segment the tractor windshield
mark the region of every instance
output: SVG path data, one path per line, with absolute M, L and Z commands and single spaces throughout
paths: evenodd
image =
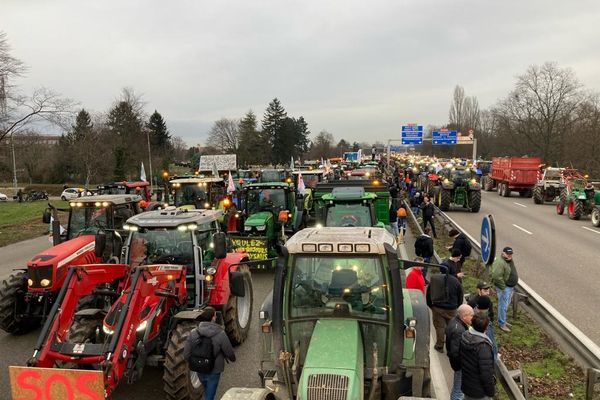
M 389 308 L 386 290 L 387 286 L 381 260 L 377 257 L 337 257 L 296 257 L 291 287 L 290 314 L 292 318 L 296 317 L 301 318 L 314 317 L 319 318 L 328 316 L 367 319 L 387 320 Z
M 270 211 L 277 215 L 279 211 L 286 210 L 286 190 L 279 188 L 249 188 L 247 194 L 247 202 L 248 214 L 251 215 L 261 211 Z
M 207 202 L 208 198 L 207 193 L 204 187 L 197 186 L 199 185 L 195 183 L 193 184 L 182 184 L 182 187 L 175 189 L 175 204 L 177 207 L 185 205 L 192 205 L 198 208 L 203 208 L 203 204 Z
M 325 226 L 332 227 L 363 227 L 372 226 L 371 215 L 369 207 L 360 203 L 354 202 L 356 203 L 339 204 L 341 203 L 334 204 L 328 207 Z
M 279 182 L 284 180 L 285 179 L 285 175 L 284 171 L 272 170 L 263 170 L 261 174 L 261 182 Z
M 68 239 L 83 235 L 94 235 L 100 231 L 103 230 L 112 228 L 111 219 L 112 208 L 102 207 L 71 207 L 69 220 L 68 235 Z
M 194 260 L 192 232 L 175 229 L 162 229 L 143 230 L 133 232 L 130 243 L 128 263 L 133 266 L 156 264 L 174 264 L 191 266 Z
M 305 185 L 305 187 L 314 189 L 319 182 L 323 181 L 323 174 L 307 173 L 302 173 L 303 181 Z M 296 176 L 296 180 L 298 180 L 298 176 Z

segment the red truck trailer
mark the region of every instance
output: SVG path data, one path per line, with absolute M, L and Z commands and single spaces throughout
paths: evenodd
M 539 179 L 540 166 L 542 162 L 539 157 L 497 157 L 492 159 L 491 178 L 493 182 L 493 187 L 497 188 L 498 194 L 505 197 L 509 197 L 512 191 L 517 191 L 521 197 L 531 197 L 533 188 Z

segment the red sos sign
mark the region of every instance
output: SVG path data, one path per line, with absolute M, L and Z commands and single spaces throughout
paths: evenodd
M 11 384 L 12 400 L 102 400 L 105 398 L 103 373 L 99 371 L 70 370 L 49 368 L 38 368 L 18 367 L 11 366 L 9 369 Z

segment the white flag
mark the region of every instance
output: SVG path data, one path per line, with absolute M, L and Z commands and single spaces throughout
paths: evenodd
M 229 170 L 228 182 L 227 189 L 227 193 L 230 194 L 236 191 L 235 185 L 233 179 L 231 172 Z
M 213 166 L 212 173 L 214 177 L 219 177 L 219 174 L 218 169 L 216 163 L 213 163 Z
M 293 172 L 294 170 L 294 162 L 293 155 L 291 158 L 290 168 Z
M 141 164 L 141 171 L 140 173 L 141 181 L 147 181 L 146 176 L 145 170 L 143 162 Z
M 302 194 L 303 196 L 305 193 L 305 186 L 301 173 L 299 173 L 298 176 L 298 193 Z

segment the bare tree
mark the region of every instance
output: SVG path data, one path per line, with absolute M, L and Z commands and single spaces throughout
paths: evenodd
M 476 130 L 480 122 L 480 113 L 479 104 L 477 98 L 473 96 L 469 97 L 465 96 L 465 91 L 461 86 L 457 85 L 454 90 L 452 103 L 451 104 L 449 114 L 449 123 L 448 127 L 459 131 L 460 132 L 465 133 L 470 129 Z
M 464 88 L 458 85 L 457 85 L 454 90 L 452 103 L 451 104 L 449 114 L 449 124 L 456 126 L 457 129 L 459 129 L 463 126 L 464 120 L 464 107 L 465 97 Z
M 334 142 L 334 138 L 332 134 L 326 131 L 321 131 L 315 138 L 312 143 L 309 155 L 313 159 L 328 158 L 333 155 L 335 151 Z
M 218 149 L 223 153 L 236 153 L 238 149 L 239 137 L 239 128 L 240 120 L 234 119 L 222 118 L 214 123 L 206 143 L 207 145 Z
M 572 165 L 587 173 L 596 180 L 600 180 L 600 159 L 598 155 L 600 152 L 600 94 L 594 94 L 589 96 L 579 104 L 576 111 L 578 116 L 574 121 L 573 128 L 567 134 L 565 141 L 569 143 L 564 148 L 562 164 L 567 166 Z

